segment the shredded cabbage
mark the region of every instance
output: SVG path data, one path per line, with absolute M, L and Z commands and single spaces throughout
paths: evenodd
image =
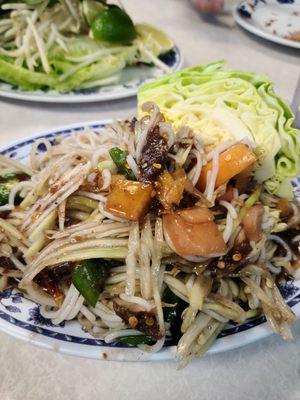
M 151 100 L 156 103 L 167 120 L 172 123 L 174 130 L 186 124 L 200 135 L 205 145 L 212 146 L 226 140 L 245 140 L 252 146 L 257 158 L 255 169 L 255 174 L 257 181 L 264 184 L 268 191 L 279 196 L 291 198 L 292 194 L 291 179 L 300 173 L 300 146 L 299 137 L 300 131 L 294 127 L 294 117 L 289 106 L 273 92 L 272 82 L 266 77 L 261 75 L 223 68 L 224 61 L 196 67 L 168 75 L 155 82 L 147 84 L 140 88 L 138 92 L 139 117 L 142 113 L 141 106 L 144 102 Z

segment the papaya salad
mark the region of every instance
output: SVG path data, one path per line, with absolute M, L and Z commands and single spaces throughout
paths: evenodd
M 122 72 L 126 67 L 146 65 L 151 69 L 154 65 L 164 72 L 171 72 L 166 62 L 174 46 L 173 41 L 163 32 L 147 24 L 135 24 L 125 10 L 116 4 L 110 4 L 103 0 L 21 0 L 16 1 L 0 0 L 0 80 L 25 90 L 44 90 L 51 89 L 60 92 L 66 92 L 76 89 L 86 89 L 115 84 L 122 80 Z
M 0 198 L 1 203 L 0 290 L 12 285 L 23 291 L 25 296 L 41 305 L 41 315 L 56 324 L 76 319 L 85 331 L 105 342 L 138 347 L 144 351 L 157 352 L 165 345 L 177 345 L 177 356 L 185 366 L 191 358 L 204 354 L 228 323 L 239 324 L 263 314 L 273 330 L 287 340 L 293 339 L 290 327 L 295 319 L 294 313 L 285 302 L 276 285 L 296 277 L 300 263 L 300 206 L 297 199 L 271 193 L 269 185 L 257 179 L 261 154 L 257 149 L 257 142 L 246 137 L 223 141 L 211 136 L 210 140 L 186 125 L 176 127 L 155 103 L 149 101 L 139 104 L 140 119 L 117 121 L 96 131 L 89 129 L 73 133 L 66 137 L 57 136 L 54 144 L 46 138 L 37 139 L 32 146 L 29 165 L 1 155 L 0 160 L 1 175 Z M 218 66 L 209 82 L 217 81 L 222 96 L 221 81 L 227 72 Z M 291 137 L 299 133 L 288 118 L 282 129 Z M 278 110 L 283 103 L 274 96 L 272 103 Z M 236 88 L 234 96 L 227 95 L 227 104 L 238 97 Z M 198 70 L 204 86 L 206 69 Z M 188 70 L 182 73 L 185 79 L 193 74 Z M 267 110 L 266 96 L 260 100 Z M 181 78 L 175 74 L 169 80 Z M 227 88 L 232 78 L 227 76 Z M 201 82 L 192 88 L 199 90 Z M 282 120 L 284 112 L 278 112 Z M 274 127 L 278 126 L 274 115 Z

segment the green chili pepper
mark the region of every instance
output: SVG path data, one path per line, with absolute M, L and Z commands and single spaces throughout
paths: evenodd
M 182 313 L 187 306 L 187 304 L 177 296 L 167 287 L 164 292 L 162 298 L 163 302 L 170 304 L 174 304 L 174 307 L 164 307 L 164 320 L 170 324 L 170 331 L 174 340 L 177 341 L 181 338 L 181 329 L 182 319 L 181 317 Z
M 135 346 L 142 344 L 151 344 L 155 342 L 155 341 L 151 336 L 147 335 L 129 335 L 127 336 L 123 336 L 116 338 L 116 341 L 122 343 L 130 345 Z
M 98 300 L 100 293 L 104 290 L 105 282 L 109 274 L 106 260 L 84 260 L 76 264 L 72 276 L 72 282 L 77 289 L 90 305 L 94 307 Z
M 120 173 L 125 175 L 129 180 L 136 180 L 136 178 L 131 169 L 127 168 L 126 165 L 127 163 L 126 158 L 129 152 L 123 151 L 117 147 L 116 147 L 109 150 L 109 153 L 118 170 Z

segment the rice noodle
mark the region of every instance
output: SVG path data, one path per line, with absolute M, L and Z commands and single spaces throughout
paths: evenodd
M 213 152 L 212 155 L 212 169 L 206 178 L 207 180 L 206 187 L 204 192 L 204 196 L 206 197 L 208 201 L 212 201 L 215 187 L 215 184 L 217 176 L 219 165 L 219 155 L 217 152 Z
M 136 276 L 137 259 L 139 247 L 139 223 L 133 223 L 129 233 L 129 238 L 128 240 L 129 244 L 128 249 L 128 253 L 126 259 L 127 274 L 126 277 L 126 286 L 125 291 L 126 295 L 131 296 L 135 296 Z
M 128 302 L 131 303 L 137 304 L 139 305 L 147 311 L 151 311 L 151 310 L 153 307 L 149 302 L 142 298 L 137 296 L 131 296 L 124 293 L 121 293 L 119 297 L 123 300 Z

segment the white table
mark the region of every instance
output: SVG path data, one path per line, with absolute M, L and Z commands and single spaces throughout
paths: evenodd
M 134 364 L 130 363 L 103 362 L 69 357 L 36 348 L 18 341 L 0 333 L 0 400 L 68 400 L 107 399 L 111 400 L 124 399 L 161 399 L 246 400 L 250 399 L 261 400 L 300 400 L 300 323 L 294 326 L 296 340 L 291 343 L 285 343 L 278 337 L 272 336 L 262 341 L 231 352 L 208 357 L 193 362 L 185 370 L 177 371 L 175 363 L 171 362 Z M 221 59 L 227 59 L 229 66 L 269 74 L 274 81 L 279 94 L 290 102 L 300 71 L 300 52 L 268 43 L 244 32 L 235 26 L 230 28 L 203 21 L 186 0 L 153 0 L 149 1 L 133 0 L 122 0 L 127 9 L 136 21 L 144 21 L 163 27 L 174 39 L 184 53 L 186 65 L 199 64 Z M 132 98 L 124 101 L 82 105 L 50 105 L 30 103 L 0 99 L 0 145 L 29 134 L 60 125 L 104 118 L 127 117 L 134 114 L 136 101 Z

